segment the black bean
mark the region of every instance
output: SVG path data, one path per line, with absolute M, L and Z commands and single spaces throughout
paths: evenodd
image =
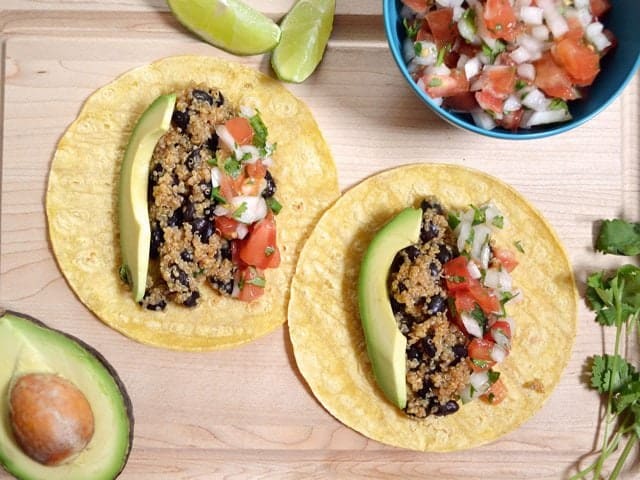
M 392 310 L 394 314 L 398 313 L 402 313 L 404 310 L 403 304 L 399 302 L 394 298 L 396 297 L 391 296 L 390 298 L 390 302 Z
M 221 280 L 214 277 L 209 277 L 208 279 L 212 286 L 217 289 L 221 293 L 231 295 L 233 291 L 234 284 L 234 280 L 232 279 L 225 282 Z
M 221 259 L 231 260 L 232 258 L 232 252 L 230 243 L 226 240 L 221 246 L 219 250 L 219 252 Z
M 407 257 L 410 261 L 414 261 L 418 256 L 420 254 L 420 250 L 417 246 L 413 245 L 412 245 L 408 247 L 406 247 L 403 251 Z
M 439 229 L 437 225 L 430 221 L 427 221 L 422 227 L 420 235 L 421 242 L 427 242 L 437 237 L 439 233 Z
M 435 415 L 440 416 L 448 415 L 454 413 L 459 410 L 459 406 L 457 402 L 453 400 L 449 400 L 449 401 L 444 404 L 445 405 L 440 405 Z
M 213 103 L 213 98 L 209 93 L 202 90 L 197 89 L 193 89 L 192 94 L 193 98 L 199 101 L 205 102 L 212 106 Z
M 195 148 L 195 149 L 191 151 L 188 155 L 186 159 L 185 164 L 189 171 L 191 171 L 199 165 L 201 161 L 200 150 L 199 148 Z
M 421 360 L 422 356 L 422 352 L 420 348 L 418 343 L 416 343 L 412 345 L 407 349 L 407 358 L 411 360 Z
M 202 217 L 194 219 L 191 223 L 192 231 L 200 237 L 201 241 L 204 243 L 208 242 L 209 238 L 213 235 L 214 231 L 214 226 L 211 221 L 205 218 Z
M 435 210 L 437 214 L 442 214 L 443 212 L 442 206 L 436 201 L 432 201 L 426 199 L 421 202 L 421 209 L 424 211 L 431 210 Z
M 446 309 L 446 299 L 439 295 L 432 296 L 427 306 L 427 313 L 431 315 L 444 312 Z
M 183 222 L 182 212 L 181 209 L 176 209 L 167 220 L 167 224 L 168 226 L 175 227 L 181 225 Z
M 447 245 L 441 245 L 438 253 L 436 257 L 440 262 L 443 265 L 449 261 L 452 257 L 452 252 L 451 248 Z
M 191 251 L 187 250 L 183 250 L 180 255 L 181 259 L 185 261 L 186 262 L 192 262 L 193 260 L 193 255 Z
M 193 291 L 189 297 L 187 297 L 182 304 L 188 307 L 193 307 L 197 305 L 200 295 L 198 291 Z
M 157 259 L 159 256 L 159 251 L 162 244 L 164 240 L 164 234 L 162 229 L 158 223 L 154 222 L 151 228 L 150 253 L 150 259 Z
M 183 220 L 183 221 L 190 222 L 194 219 L 196 212 L 195 206 L 192 202 L 188 201 L 186 201 L 186 202 L 181 208 L 181 212 Z
M 428 338 L 424 338 L 421 342 L 423 349 L 426 355 L 430 358 L 434 357 L 437 353 L 437 349 L 433 342 L 432 338 L 426 337 Z
M 262 197 L 267 198 L 271 197 L 275 194 L 277 189 L 275 181 L 269 171 L 267 171 L 265 175 L 265 179 L 266 183 L 265 189 L 262 192 Z
M 158 302 L 154 303 L 147 303 L 146 308 L 146 309 L 154 311 L 161 311 L 165 309 L 167 305 L 166 301 L 164 299 L 160 299 Z
M 214 215 L 214 209 L 212 206 L 208 206 L 203 209 L 203 213 L 204 217 L 209 219 L 213 221 Z
M 423 380 L 423 386 L 417 393 L 418 396 L 426 399 L 432 391 L 432 390 L 434 386 L 430 379 L 426 376 Z
M 189 278 L 186 272 L 176 265 L 174 264 L 170 266 L 171 270 L 171 276 L 176 280 L 182 285 L 188 288 L 190 283 Z
M 407 290 L 407 289 L 406 285 L 402 282 L 398 282 L 397 289 L 398 287 L 398 292 L 402 293 L 403 292 Z
M 211 197 L 211 183 L 203 182 L 199 184 L 199 187 L 206 199 Z
M 208 138 L 206 142 L 207 146 L 212 153 L 215 154 L 216 150 L 218 149 L 219 141 L 218 135 L 214 132 L 213 132 L 211 136 Z
M 178 110 L 174 110 L 172 117 L 172 122 L 175 126 L 179 128 L 184 132 L 187 130 L 190 118 L 189 114 L 187 112 Z
M 439 267 L 435 262 L 431 262 L 429 266 L 430 275 L 434 278 L 437 278 L 441 273 L 440 265 Z
M 400 268 L 405 261 L 405 256 L 400 253 L 402 252 L 398 252 L 395 256 L 390 267 L 390 272 L 393 273 L 397 273 L 400 269 Z
M 224 104 L 225 100 L 223 94 L 220 92 L 218 92 L 218 95 L 216 99 L 216 106 L 221 106 Z
M 464 358 L 468 356 L 468 352 L 467 347 L 463 344 L 457 344 L 452 347 L 452 350 L 454 354 L 456 359 L 460 359 Z

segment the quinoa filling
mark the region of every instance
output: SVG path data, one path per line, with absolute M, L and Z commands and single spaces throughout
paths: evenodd
M 237 159 L 239 145 L 219 137 L 220 127 L 229 136 L 224 126 L 231 120 L 248 116 L 229 103 L 218 89 L 200 85 L 193 85 L 178 94 L 170 128 L 161 138 L 155 148 L 150 165 L 148 197 L 151 232 L 150 261 L 146 292 L 140 305 L 151 310 L 165 310 L 168 300 L 188 307 L 195 307 L 201 298 L 200 285 L 206 280 L 213 289 L 225 296 L 237 296 L 244 278 L 250 278 L 257 287 L 264 287 L 264 278 L 256 268 L 237 260 L 235 253 L 239 246 L 233 244 L 250 234 L 256 222 L 273 213 L 266 206 L 276 191 L 276 182 L 262 163 L 264 159 L 245 154 Z M 221 182 L 235 185 L 242 181 L 237 190 L 251 188 L 251 193 L 229 190 L 226 199 L 221 189 Z M 253 177 L 246 173 L 244 161 L 255 172 L 259 164 L 262 173 Z M 244 218 L 250 213 L 264 204 L 262 217 Z M 253 268 L 250 275 L 244 275 L 239 269 Z M 237 198 L 244 199 L 242 203 L 231 206 Z M 275 245 L 270 245 L 271 253 L 277 251 Z
M 388 279 L 391 305 L 399 329 L 407 338 L 406 362 L 407 402 L 404 412 L 419 419 L 431 415 L 449 415 L 459 410 L 460 391 L 469 383 L 471 368 L 468 363 L 467 336 L 448 317 L 448 299 L 443 266 L 458 254 L 456 246 L 456 237 L 449 226 L 442 207 L 435 199 L 429 198 L 422 201 L 423 218 L 419 243 L 401 250 L 394 259 Z

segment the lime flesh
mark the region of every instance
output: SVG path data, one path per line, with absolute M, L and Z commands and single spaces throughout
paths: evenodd
M 253 55 L 263 53 L 271 50 L 277 45 L 280 38 L 280 27 L 269 18 L 239 0 L 168 0 L 168 5 L 177 19 L 187 28 L 209 43 L 224 50 L 239 55 Z
M 303 81 L 312 74 L 320 62 L 326 48 L 332 29 L 335 10 L 335 0 L 299 0 L 290 11 L 281 23 L 281 40 L 273 52 L 271 61 L 274 71 L 281 80 L 298 83 Z

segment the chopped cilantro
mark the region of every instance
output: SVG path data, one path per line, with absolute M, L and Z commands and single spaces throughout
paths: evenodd
M 403 21 L 403 25 L 407 36 L 413 40 L 414 40 L 417 34 L 421 27 L 421 22 L 417 20 L 413 20 L 410 24 L 408 19 L 404 18 Z
M 429 82 L 428 87 L 438 87 L 442 85 L 442 79 L 438 77 L 433 77 Z
M 226 173 L 234 179 L 238 177 L 242 171 L 242 167 L 240 163 L 233 155 L 225 160 L 223 168 Z
M 518 79 L 515 84 L 516 91 L 517 90 L 521 90 L 527 86 L 527 82 L 521 79 Z
M 232 215 L 236 220 L 239 220 L 242 216 L 247 210 L 248 206 L 246 202 L 242 202 L 235 210 Z
M 454 275 L 450 276 L 448 276 L 447 279 L 448 280 L 453 283 L 462 283 L 466 280 L 464 276 Z
M 453 231 L 460 223 L 460 219 L 457 215 L 453 213 L 449 213 L 447 218 L 449 226 Z
M 513 242 L 514 245 L 519 252 L 524 254 L 525 253 L 524 248 L 521 241 L 519 240 Z
M 275 252 L 275 248 L 272 246 L 267 246 L 264 251 L 265 256 L 268 257 L 274 254 Z
M 482 330 L 484 332 L 488 321 L 486 316 L 480 307 L 476 304 L 470 314 L 478 323 Z
M 471 358 L 472 363 L 480 369 L 483 369 L 487 367 L 488 366 L 488 362 L 486 360 L 482 360 L 473 358 L 472 360 Z
M 281 210 L 282 206 L 275 197 L 269 197 L 266 201 L 268 207 L 273 213 L 277 215 Z
M 489 383 L 492 385 L 498 380 L 500 376 L 500 372 L 490 370 L 489 369 L 488 374 Z
M 475 236 L 475 229 L 472 228 L 466 241 L 465 242 L 465 246 L 471 247 L 473 244 Z
M 422 43 L 418 41 L 414 43 L 414 51 L 416 56 L 420 56 L 422 52 Z
M 266 144 L 268 133 L 267 127 L 266 127 L 261 118 L 258 111 L 256 114 L 248 119 L 251 126 L 254 132 L 253 141 L 253 145 L 258 148 L 264 148 Z
M 440 66 L 444 63 L 444 59 L 447 54 L 451 49 L 451 44 L 448 43 L 438 50 L 438 53 L 436 62 L 436 66 Z
M 554 98 L 550 103 L 549 105 L 549 109 L 552 110 L 563 110 L 568 111 L 568 107 L 566 102 L 563 100 L 558 98 Z
M 506 50 L 506 44 L 499 40 L 496 40 L 493 48 L 483 42 L 482 45 L 482 51 L 484 55 L 488 58 L 490 63 L 493 64 L 498 55 Z
M 129 269 L 126 265 L 122 265 L 119 269 L 119 276 L 122 281 L 126 283 L 130 283 L 129 273 Z
M 216 187 L 211 189 L 211 195 L 210 199 L 217 202 L 218 203 L 222 203 L 226 205 L 227 201 L 224 196 L 222 196 L 220 189 L 220 187 Z
M 254 267 L 250 267 L 251 276 L 252 278 L 245 280 L 245 283 L 259 287 L 264 288 L 266 284 L 266 281 L 264 277 L 259 276 L 257 271 Z
M 504 217 L 502 216 L 495 216 L 492 220 L 492 225 L 498 228 L 502 229 L 504 226 Z
M 484 223 L 486 220 L 486 207 L 479 208 L 473 205 L 470 205 L 474 212 L 474 216 L 473 220 L 472 225 L 478 225 Z

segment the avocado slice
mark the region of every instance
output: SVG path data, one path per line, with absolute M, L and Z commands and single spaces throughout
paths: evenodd
M 127 462 L 133 438 L 133 418 L 131 402 L 124 386 L 114 369 L 101 354 L 79 339 L 48 327 L 36 319 L 14 312 L 0 310 L 0 402 L 0 463 L 9 473 L 22 480 L 110 480 L 116 478 Z M 9 415 L 9 392 L 14 381 L 23 375 L 36 372 L 57 374 L 71 382 L 85 395 L 93 412 L 94 420 L 94 433 L 86 448 L 68 462 L 55 466 L 45 466 L 33 460 L 22 451 L 14 436 Z
M 422 218 L 422 210 L 413 208 L 407 208 L 401 212 L 377 232 L 367 249 L 362 262 L 358 283 L 358 293 L 359 309 L 368 353 L 376 380 L 388 400 L 403 410 L 406 405 L 406 338 L 399 330 L 390 303 L 387 282 L 390 267 L 397 252 L 419 241 Z
M 131 284 L 134 299 L 137 303 L 142 300 L 145 291 L 147 275 L 151 234 L 149 222 L 147 196 L 149 165 L 154 149 L 159 139 L 170 127 L 176 99 L 175 93 L 158 97 L 143 113 L 135 126 L 126 149 L 121 168 L 119 185 L 118 208 L 123 277 Z

